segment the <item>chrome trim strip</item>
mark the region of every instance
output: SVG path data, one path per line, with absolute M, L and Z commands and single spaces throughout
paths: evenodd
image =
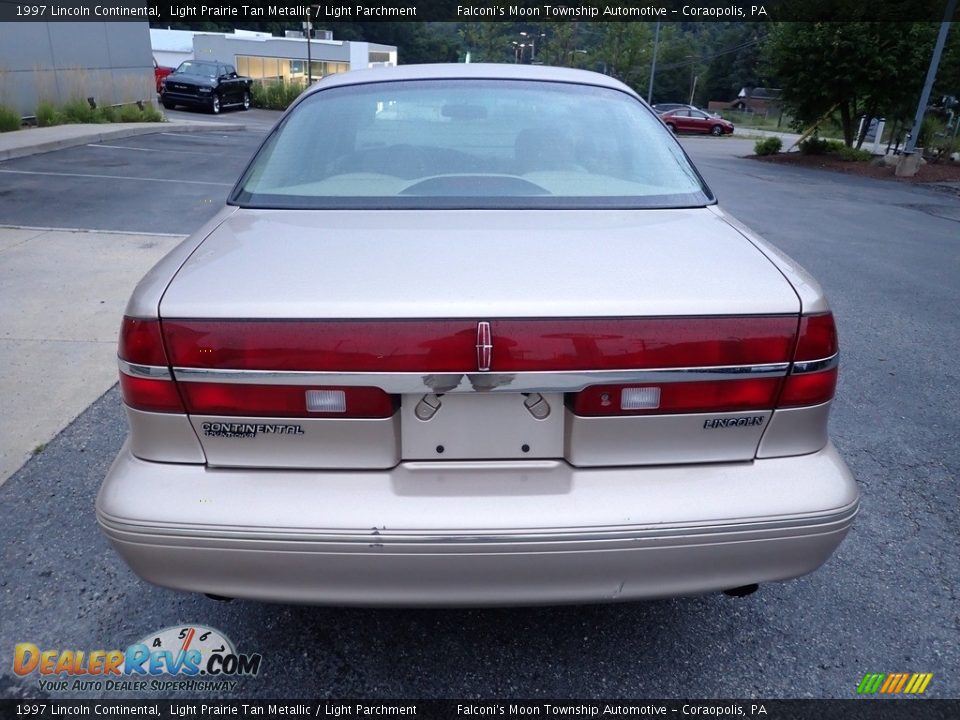
M 838 367 L 839 363 L 839 353 L 836 353 L 830 357 L 811 361 L 795 362 L 792 367 L 791 374 L 799 374 L 816 372 L 828 370 Z
M 247 384 L 360 386 L 378 387 L 391 394 L 479 392 L 575 392 L 596 384 L 661 383 L 775 377 L 783 377 L 791 364 L 784 362 L 758 365 L 652 369 L 577 371 L 564 372 L 544 371 L 509 373 L 481 372 L 475 373 L 359 373 L 214 369 L 177 367 L 173 370 L 175 379 L 182 382 L 209 382 Z
M 130 363 L 118 357 L 118 363 L 120 371 L 128 376 L 156 379 L 172 380 L 171 374 L 169 368 L 165 366 L 154 366 Z
M 690 544 L 702 542 L 705 537 L 714 542 L 728 542 L 728 538 L 745 533 L 834 532 L 849 526 L 859 511 L 859 499 L 846 506 L 819 513 L 712 523 L 687 523 L 671 525 L 652 525 L 542 529 L 518 529 L 511 531 L 397 531 L 372 533 L 368 530 L 354 530 L 216 527 L 210 526 L 145 523 L 112 516 L 97 509 L 97 517 L 101 526 L 111 532 L 199 540 L 206 538 L 215 541 L 251 540 L 273 542 L 307 542 L 367 545 L 374 541 L 379 547 L 394 546 L 426 545 L 436 547 L 462 545 L 549 543 L 553 544 L 587 542 L 683 540 Z

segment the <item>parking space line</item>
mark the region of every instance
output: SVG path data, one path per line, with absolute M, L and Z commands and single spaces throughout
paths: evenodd
M 91 233 L 102 234 L 125 235 L 132 235 L 141 236 L 146 235 L 162 237 L 181 238 L 186 238 L 188 233 L 165 233 L 149 231 L 102 230 L 98 229 L 66 227 L 28 226 L 4 224 L 0 223 L 0 230 L 9 229 L 35 231 L 39 233 L 50 232 Z
M 198 133 L 187 133 L 165 132 L 153 133 L 155 135 L 171 136 L 176 137 L 182 140 L 195 140 L 200 141 L 207 140 L 211 138 L 225 138 L 230 139 L 230 135 L 222 134 L 215 134 L 210 132 Z
M 233 183 L 224 183 L 204 181 L 139 177 L 105 175 L 91 174 L 69 173 L 0 169 L 0 173 L 10 174 L 50 176 L 103 179 L 112 179 L 126 181 L 139 181 L 169 183 L 180 184 L 193 184 L 210 186 L 233 187 Z
M 157 148 L 146 148 L 131 146 L 122 146 L 94 143 L 86 144 L 87 147 L 126 150 L 145 152 L 153 152 L 179 154 L 204 155 L 206 156 L 221 155 L 223 152 L 206 152 L 194 151 L 172 150 Z

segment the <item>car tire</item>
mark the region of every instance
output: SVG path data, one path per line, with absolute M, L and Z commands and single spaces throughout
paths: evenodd
M 722 126 L 718 125 L 713 125 L 710 130 L 710 134 L 714 136 L 720 136 L 723 134 L 723 130 Z
M 175 102 L 162 98 L 161 97 L 161 102 L 164 108 L 168 110 L 174 110 L 176 106 Z
M 218 95 L 214 94 L 211 99 L 210 109 L 211 113 L 215 114 L 219 114 L 221 111 L 221 101 Z
M 242 102 L 242 109 L 245 111 L 250 109 L 251 105 L 251 98 L 249 92 L 245 91 L 243 95 Z
M 671 123 L 668 123 L 667 126 L 670 130 L 671 132 L 675 134 L 677 133 L 677 129 L 675 125 Z

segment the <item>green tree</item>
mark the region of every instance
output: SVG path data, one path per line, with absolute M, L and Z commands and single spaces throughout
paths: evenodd
M 828 113 L 836 111 L 846 144 L 851 147 L 858 138 L 854 137 L 860 115 L 901 118 L 912 101 L 915 105 L 930 56 L 935 29 L 932 23 L 808 23 L 790 22 L 773 25 L 763 53 L 767 75 L 773 77 L 782 91 L 783 104 L 793 117 L 798 128 L 809 126 Z
M 513 62 L 513 57 L 511 43 L 517 33 L 513 33 L 512 24 L 493 22 L 470 22 L 460 24 L 459 35 L 461 50 L 459 54 L 463 57 L 469 52 L 472 62 Z
M 700 85 L 703 91 L 698 91 L 698 99 L 705 105 L 709 100 L 730 101 L 736 97 L 740 90 L 746 87 L 752 88 L 764 85 L 761 74 L 760 57 L 763 45 L 767 35 L 768 25 L 764 23 L 716 23 L 717 27 L 716 33 L 707 47 L 706 66 L 705 76 Z

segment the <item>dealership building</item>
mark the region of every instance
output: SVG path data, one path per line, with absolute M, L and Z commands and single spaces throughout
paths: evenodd
M 155 29 L 150 30 L 154 56 L 161 65 L 175 66 L 187 59 L 220 61 L 235 66 L 238 73 L 262 82 L 305 82 L 308 75 L 308 55 L 314 79 L 350 70 L 381 66 L 393 66 L 397 64 L 397 47 L 362 41 L 335 41 L 328 31 L 309 41 L 302 37 L 275 37 L 265 33 L 238 31 L 228 34 Z

